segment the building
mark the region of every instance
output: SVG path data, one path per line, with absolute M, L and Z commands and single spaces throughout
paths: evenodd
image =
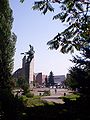
M 36 87 L 42 87 L 44 84 L 46 75 L 43 75 L 41 71 L 40 73 L 34 73 L 34 77 L 35 79 L 34 80 L 36 84 Z
M 55 86 L 60 88 L 64 87 L 64 85 L 65 75 L 54 75 L 53 77 L 54 81 L 54 85 L 53 86 L 49 85 L 49 86 L 54 87 Z M 47 84 L 49 84 L 49 75 L 47 78 Z
M 34 76 L 35 80 L 34 78 L 35 84 L 35 86 L 38 87 L 42 87 L 46 86 L 45 80 L 47 75 L 43 75 L 41 71 L 40 73 L 35 73 Z M 54 82 L 56 86 L 63 86 L 65 84 L 63 84 L 65 79 L 65 75 L 55 75 L 54 78 Z M 48 83 L 48 78 L 50 77 L 47 77 L 47 81 Z
M 59 84 L 59 85 L 63 83 L 65 79 L 65 75 L 57 75 L 55 76 L 54 77 L 54 82 L 55 84 Z
M 37 73 L 35 79 L 35 80 L 38 85 L 42 85 L 42 73 Z

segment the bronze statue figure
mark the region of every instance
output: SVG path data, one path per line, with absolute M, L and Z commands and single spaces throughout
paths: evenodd
M 33 46 L 29 45 L 30 49 L 28 52 L 22 53 L 20 54 L 23 54 L 27 57 L 26 62 L 32 62 L 30 61 L 34 58 L 34 54 L 35 52 Z

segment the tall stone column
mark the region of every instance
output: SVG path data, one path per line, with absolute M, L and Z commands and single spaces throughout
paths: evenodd
M 30 63 L 29 66 L 29 81 L 30 89 L 34 88 L 33 87 L 33 83 L 34 75 L 34 58 L 33 58 Z

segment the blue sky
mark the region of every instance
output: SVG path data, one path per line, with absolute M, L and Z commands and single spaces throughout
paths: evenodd
M 47 47 L 47 42 L 53 38 L 57 33 L 62 31 L 65 27 L 59 20 L 52 20 L 52 19 L 55 14 L 59 9 L 58 5 L 57 8 L 56 12 L 49 12 L 45 15 L 44 16 L 41 12 L 35 11 L 33 11 L 32 8 L 34 1 L 35 0 L 24 0 L 26 1 L 22 4 L 18 1 L 20 0 L 10 0 L 10 5 L 13 11 L 13 15 L 14 19 L 12 31 L 17 35 L 16 50 L 14 60 L 14 71 L 21 67 L 22 63 L 22 60 L 23 56 L 19 53 L 25 52 L 29 50 L 29 44 L 30 44 L 34 47 L 35 53 L 35 60 L 34 71 L 35 73 L 40 72 L 41 72 L 44 74 L 50 75 L 49 74 L 52 69 L 54 75 L 62 75 L 67 73 L 71 65 L 72 67 L 72 63 L 68 60 L 72 58 L 70 54 L 63 54 L 58 51 L 60 50 L 52 50 L 48 49 L 49 47 L 48 45 Z

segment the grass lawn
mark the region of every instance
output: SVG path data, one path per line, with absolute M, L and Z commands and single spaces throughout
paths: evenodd
M 40 106 L 49 105 L 54 105 L 54 103 L 52 102 L 48 102 L 41 100 L 40 96 L 34 96 L 30 98 L 27 97 L 23 95 L 24 96 L 22 96 L 18 99 L 22 100 L 25 106 L 30 107 Z
M 67 99 L 74 101 L 72 100 L 78 100 L 76 99 L 80 97 L 81 96 L 77 93 L 74 94 L 74 93 L 70 95 L 68 95 L 61 97 L 60 98 L 64 100 Z
M 84 101 L 86 100 L 84 98 L 83 101 L 79 99 L 80 95 L 78 94 L 70 94 L 72 95 L 67 95 L 63 97 L 59 97 L 61 98 L 66 102 L 63 104 L 58 104 L 51 102 L 47 102 L 40 99 L 40 96 L 34 96 L 30 98 L 29 98 L 24 95 L 19 98 L 22 102 L 23 101 L 25 107 L 22 112 L 21 114 L 22 120 L 28 120 L 32 119 L 33 120 L 33 119 L 38 120 L 40 119 L 45 120 L 50 120 L 48 119 L 53 120 L 88 120 L 90 119 L 90 115 L 89 110 L 90 112 L 89 104 L 88 106 L 89 100 L 88 103 Z

